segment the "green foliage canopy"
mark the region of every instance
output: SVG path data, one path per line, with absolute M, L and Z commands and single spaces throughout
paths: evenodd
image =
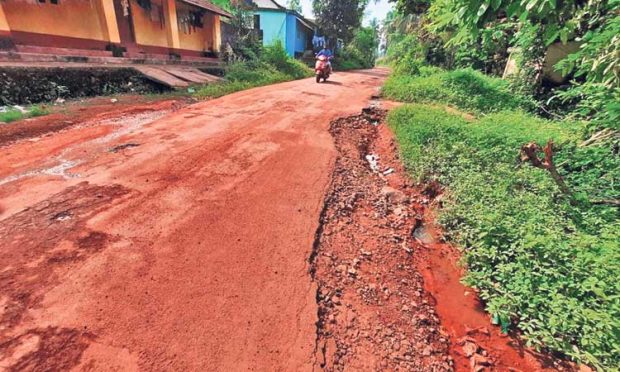
M 341 39 L 346 43 L 352 40 L 355 34 L 355 30 L 359 28 L 363 17 L 364 12 L 369 0 L 313 0 L 313 9 L 317 23 L 333 45 L 337 39 Z
M 406 14 L 421 14 L 425 12 L 429 8 L 431 4 L 431 0 L 390 0 L 390 2 L 395 3 L 399 12 Z
M 302 13 L 303 10 L 302 7 L 300 0 L 289 0 L 287 4 L 287 8 L 295 11 L 299 13 Z
M 578 65 L 577 70 L 579 74 L 587 76 L 588 80 L 616 86 L 620 85 L 620 38 L 617 34 L 620 30 L 620 0 L 608 0 L 594 1 L 572 0 L 561 1 L 555 0 L 440 0 L 433 2 L 429 12 L 432 22 L 431 30 L 437 31 L 447 31 L 452 33 L 450 43 L 458 43 L 475 37 L 493 24 L 508 22 L 515 22 L 518 29 L 533 29 L 537 36 L 531 41 L 546 46 L 558 41 L 565 43 L 573 39 L 584 42 L 583 47 L 564 64 L 564 72 L 568 73 Z M 527 32 L 520 32 L 517 36 L 528 37 Z

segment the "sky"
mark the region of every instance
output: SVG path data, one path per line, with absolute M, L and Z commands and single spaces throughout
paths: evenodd
M 373 18 L 377 18 L 380 21 L 384 19 L 389 11 L 393 8 L 393 4 L 389 3 L 387 0 L 380 0 L 375 3 L 375 0 L 370 0 L 364 19 L 364 24 L 367 25 Z M 311 18 L 314 18 L 312 11 L 312 0 L 301 0 L 303 11 L 304 16 Z M 288 2 L 285 0 L 279 0 L 283 5 Z

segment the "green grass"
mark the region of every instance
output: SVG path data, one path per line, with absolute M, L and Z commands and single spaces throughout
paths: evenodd
M 344 71 L 357 70 L 366 68 L 365 66 L 355 61 L 341 60 L 343 61 L 337 61 L 333 63 L 335 72 L 336 71 Z
M 5 112 L 0 113 L 0 122 L 4 123 L 8 123 L 16 121 L 27 118 L 31 118 L 46 115 L 50 113 L 46 108 L 39 106 L 32 106 L 28 112 L 24 113 L 18 110 L 9 110 Z
M 264 65 L 262 66 L 242 62 L 230 66 L 225 76 L 225 80 L 219 83 L 211 84 L 198 88 L 194 95 L 199 98 L 216 98 L 244 90 L 256 87 L 279 83 L 296 79 L 295 76 L 285 74 Z
M 461 247 L 467 272 L 464 282 L 477 290 L 495 320 L 505 328 L 517 328 L 530 346 L 561 352 L 576 360 L 607 370 L 620 367 L 620 213 L 615 207 L 590 204 L 587 199 L 620 198 L 620 157 L 612 155 L 612 143 L 583 148 L 578 146 L 583 123 L 547 121 L 521 112 L 499 112 L 490 114 L 477 121 L 469 122 L 459 115 L 447 113 L 443 108 L 417 104 L 406 105 L 391 112 L 388 120 L 399 142 L 404 161 L 412 175 L 420 182 L 436 180 L 447 188 L 438 217 L 447 237 Z M 574 207 L 561 193 L 547 172 L 528 165 L 517 166 L 520 146 L 531 141 L 543 143 L 552 138 L 559 146 L 556 163 L 570 188 L 576 192 L 579 203 Z M 464 107 L 477 108 L 482 97 L 470 97 Z M 490 111 L 499 110 L 498 103 L 489 105 Z M 446 103 L 445 94 L 433 96 Z M 426 88 L 418 86 L 415 94 Z M 471 89 L 472 96 L 479 90 Z M 489 92 L 483 88 L 482 96 Z
M 510 91 L 508 83 L 501 79 L 489 77 L 477 71 L 470 69 L 463 69 L 452 71 L 445 71 L 432 67 L 423 66 L 415 68 L 419 71 L 417 75 L 399 74 L 394 74 L 387 80 L 383 89 L 384 97 L 405 102 L 418 103 L 439 103 L 451 105 L 463 110 L 479 114 L 483 113 L 519 109 L 532 110 L 533 102 L 525 97 L 517 95 Z
M 7 123 L 23 119 L 24 118 L 24 114 L 20 111 L 16 110 L 11 110 L 4 112 L 0 113 L 0 122 Z
M 206 85 L 198 88 L 194 95 L 199 98 L 216 98 L 236 92 L 256 87 L 294 80 L 312 76 L 312 70 L 301 62 L 289 57 L 281 44 L 277 43 L 275 45 L 264 48 L 262 52 L 259 60 L 254 60 L 234 63 L 228 66 L 225 73 L 224 81 L 219 83 Z
M 248 83 L 240 82 L 224 82 L 222 83 L 210 84 L 203 87 L 199 88 L 195 94 L 196 97 L 203 98 L 217 98 L 240 91 L 248 89 L 258 85 L 252 85 Z

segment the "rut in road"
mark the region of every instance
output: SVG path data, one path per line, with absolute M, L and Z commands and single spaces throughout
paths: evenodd
M 319 307 L 319 318 L 317 329 L 316 369 L 331 371 L 352 370 L 453 370 L 453 361 L 449 355 L 449 336 L 441 330 L 432 297 L 424 291 L 422 276 L 417 272 L 412 258 L 411 239 L 416 219 L 407 194 L 397 189 L 412 188 L 406 179 L 392 176 L 390 171 L 372 166 L 366 157 L 372 153 L 377 134 L 377 127 L 385 118 L 385 111 L 378 109 L 365 109 L 363 114 L 333 121 L 330 129 L 338 153 L 330 187 L 325 202 L 311 260 L 311 272 L 318 286 L 317 300 Z M 394 181 L 405 183 L 390 186 Z

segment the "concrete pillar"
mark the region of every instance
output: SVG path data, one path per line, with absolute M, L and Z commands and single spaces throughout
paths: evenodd
M 212 17 L 213 23 L 213 48 L 214 52 L 219 52 L 221 47 L 222 40 L 221 39 L 221 26 L 220 15 L 215 15 Z
M 101 25 L 103 29 L 103 33 L 107 41 L 114 44 L 119 44 L 121 43 L 118 25 L 113 0 L 97 0 L 97 9 Z
M 175 49 L 180 49 L 180 41 L 178 25 L 176 4 L 176 0 L 163 0 L 165 17 L 167 37 L 168 41 L 168 47 Z

